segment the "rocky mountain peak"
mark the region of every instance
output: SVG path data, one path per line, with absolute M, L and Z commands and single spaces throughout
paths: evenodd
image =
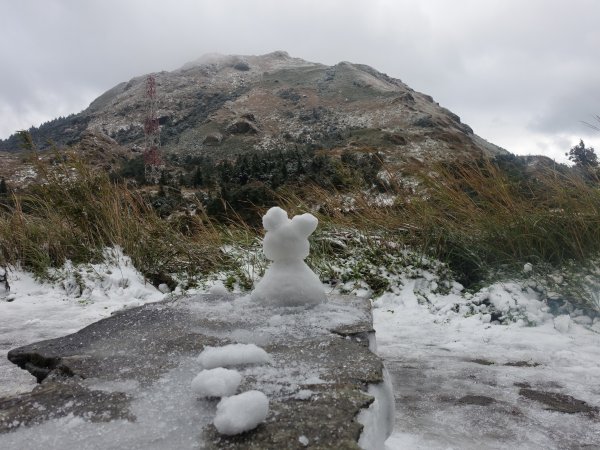
M 344 61 L 332 66 L 315 63 L 292 57 L 285 51 L 276 51 L 262 56 L 207 54 L 171 72 L 156 73 L 159 121 L 161 126 L 161 142 L 165 153 L 184 154 L 202 154 L 224 159 L 248 152 L 295 148 L 308 146 L 335 152 L 344 150 L 379 151 L 395 161 L 419 160 L 424 161 L 503 152 L 503 150 L 476 136 L 468 125 L 463 124 L 457 115 L 440 106 L 429 96 L 415 91 L 398 79 L 393 78 L 368 66 Z M 138 152 L 143 146 L 143 125 L 146 112 L 145 75 L 119 84 L 97 98 L 81 113 L 51 123 L 50 127 L 34 130 L 34 138 L 42 146 L 49 138 L 60 145 L 81 141 L 85 131 L 106 135 L 122 146 Z M 1 150 L 15 151 L 15 141 L 10 139 L 0 143 Z

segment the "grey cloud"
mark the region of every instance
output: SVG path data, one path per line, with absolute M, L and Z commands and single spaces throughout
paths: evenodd
M 0 59 L 4 64 L 0 76 L 0 101 L 17 119 L 0 122 L 0 136 L 10 135 L 14 123 L 34 117 L 26 112 L 34 109 L 48 119 L 58 116 L 56 98 L 63 99 L 59 108 L 71 105 L 71 112 L 77 112 L 98 95 L 120 82 L 152 71 L 172 70 L 205 53 L 263 54 L 280 48 L 300 58 L 331 64 L 344 60 L 368 64 L 430 95 L 471 124 L 492 132 L 484 137 L 492 141 L 504 139 L 493 124 L 500 118 L 510 124 L 510 129 L 521 134 L 523 143 L 530 139 L 532 151 L 537 151 L 537 133 L 547 133 L 549 139 L 560 134 L 576 133 L 579 122 L 600 111 L 598 91 L 592 79 L 600 72 L 600 32 L 597 26 L 600 4 L 595 0 L 532 0 L 525 2 L 514 0 L 427 0 L 298 0 L 290 3 L 279 0 L 181 0 L 170 6 L 159 0 L 49 0 L 41 1 L 6 2 L 0 20 Z

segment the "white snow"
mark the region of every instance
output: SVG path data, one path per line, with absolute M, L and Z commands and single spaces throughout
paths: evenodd
M 106 249 L 105 254 L 107 263 L 82 265 L 76 267 L 68 263 L 61 269 L 53 272 L 57 282 L 53 284 L 36 281 L 31 274 L 21 270 L 8 270 L 8 279 L 11 290 L 9 296 L 0 299 L 0 396 L 29 391 L 35 386 L 35 379 L 27 372 L 8 361 L 6 357 L 8 351 L 20 346 L 73 333 L 90 324 L 109 316 L 114 312 L 124 308 L 139 306 L 149 302 L 155 302 L 163 299 L 164 295 L 153 286 L 145 282 L 143 277 L 133 266 L 130 259 L 122 254 L 119 249 Z
M 600 449 L 600 422 L 583 414 L 566 414 L 547 410 L 540 404 L 519 395 L 519 386 L 573 396 L 593 406 L 600 406 L 600 318 L 593 319 L 576 314 L 554 317 L 535 291 L 524 282 L 496 283 L 475 293 L 464 292 L 458 283 L 451 283 L 447 293 L 439 288 L 444 284 L 433 274 L 422 273 L 394 279 L 393 291 L 373 300 L 373 311 L 378 350 L 390 372 L 396 398 L 395 430 L 385 443 L 387 449 L 571 448 L 579 446 Z M 131 307 L 166 298 L 143 278 L 117 249 L 110 263 L 75 267 L 68 264 L 56 273 L 57 284 L 40 283 L 23 271 L 9 270 L 10 294 L 0 301 L 0 396 L 28 391 L 36 385 L 33 377 L 6 360 L 6 351 L 18 346 L 71 333 L 124 307 Z M 168 446 L 187 449 L 199 443 L 185 441 L 183 436 L 200 435 L 200 430 L 214 418 L 214 403 L 190 394 L 190 382 L 200 369 L 197 357 L 186 359 L 156 382 L 150 392 L 136 383 L 84 380 L 91 388 L 130 394 L 136 422 L 93 423 L 71 415 L 3 435 L 0 441 L 2 448 L 54 448 L 60 443 L 65 449 L 88 448 L 93 437 L 102 434 L 108 448 L 164 448 Z M 191 300 L 183 305 L 192 314 L 218 322 L 227 319 L 232 328 L 209 330 L 217 338 L 227 337 L 254 345 L 258 350 L 210 350 L 200 360 L 205 370 L 232 364 L 245 379 L 266 380 L 260 384 L 263 398 L 290 397 L 308 401 L 318 399 L 318 392 L 309 390 L 311 385 L 324 383 L 320 369 L 288 361 L 276 363 L 256 344 L 264 346 L 297 336 L 328 334 L 335 325 L 352 323 L 354 308 L 327 302 L 308 310 L 303 307 L 277 307 L 257 302 L 248 297 L 210 303 Z M 361 438 L 363 448 L 380 448 L 376 438 L 386 433 L 369 433 L 371 425 L 385 425 L 383 400 L 360 414 L 366 431 Z M 244 421 L 235 414 L 237 407 L 221 406 L 220 419 L 228 431 L 236 432 Z M 457 400 L 467 395 L 492 397 L 492 405 L 460 404 Z M 268 406 L 260 410 L 258 401 L 239 402 L 256 408 L 246 422 L 268 414 Z M 368 391 L 378 399 L 383 398 L 383 386 L 371 386 Z M 236 396 L 221 400 L 220 405 L 231 405 Z M 215 285 L 214 293 L 224 293 L 222 286 Z
M 566 315 L 562 315 L 558 316 L 553 319 L 554 327 L 555 329 L 561 333 L 568 333 L 571 327 L 571 320 L 570 316 L 565 314 Z
M 254 344 L 229 344 L 221 347 L 207 347 L 203 350 L 198 359 L 202 366 L 206 369 L 211 369 L 219 367 L 223 367 L 238 366 L 266 364 L 271 360 L 267 352 Z
M 227 289 L 224 285 L 222 281 L 218 280 L 216 280 L 209 288 L 208 292 L 211 294 L 220 295 L 226 295 L 229 293 Z
M 260 391 L 252 390 L 238 395 L 222 399 L 217 406 L 217 411 L 216 416 L 213 422 L 219 433 L 227 435 L 233 435 L 254 429 L 267 418 L 269 407 L 269 401 L 266 395 Z
M 272 207 L 263 218 L 263 223 L 266 233 L 263 243 L 263 250 L 266 257 L 273 262 L 267 269 L 264 276 L 257 284 L 251 296 L 254 301 L 269 305 L 288 306 L 313 305 L 325 302 L 326 297 L 322 284 L 317 276 L 306 264 L 304 260 L 309 254 L 310 248 L 308 237 L 313 233 L 319 221 L 311 214 L 298 215 L 290 219 L 285 211 L 278 207 Z
M 600 375 L 600 334 L 566 317 L 552 317 L 547 307 L 525 283 L 496 283 L 474 294 L 463 293 L 458 286 L 446 295 L 433 289 L 435 277 L 428 276 L 415 279 L 404 278 L 398 281 L 398 293 L 384 295 L 374 301 L 374 325 L 377 335 L 378 353 L 383 357 L 392 378 L 396 399 L 395 430 L 386 443 L 386 449 L 470 449 L 493 448 L 554 449 L 580 447 L 600 448 L 600 422 L 583 414 L 567 414 L 545 410 L 545 405 L 528 400 L 519 394 L 520 386 L 572 396 L 593 406 L 600 406 L 600 391 L 597 386 Z M 469 395 L 493 398 L 491 405 L 461 404 L 458 400 Z M 490 319 L 490 310 L 496 308 L 509 319 L 504 326 Z
M 59 448 L 63 450 L 130 449 L 149 450 L 202 448 L 201 429 L 211 424 L 214 408 L 213 402 L 196 398 L 189 392 L 189 381 L 197 368 L 196 358 L 184 358 L 177 367 L 167 372 L 151 386 L 142 386 L 133 380 L 127 383 L 100 381 L 92 378 L 83 381 L 89 388 L 110 392 L 126 392 L 131 398 L 130 411 L 135 417 L 136 421 L 116 420 L 108 422 L 94 422 L 85 417 L 70 415 L 60 418 L 49 420 L 39 425 L 22 427 L 13 432 L 0 435 L 0 448 L 7 449 L 45 450 Z
M 361 411 L 358 416 L 357 419 L 364 427 L 359 439 L 359 445 L 362 449 L 369 450 L 385 450 L 385 440 L 392 434 L 394 423 L 394 395 L 390 375 L 384 368 L 384 381 L 381 383 L 368 385 L 368 393 L 374 397 L 374 401 L 368 408 Z
M 191 388 L 194 393 L 201 397 L 221 397 L 234 395 L 238 388 L 242 380 L 242 376 L 238 371 L 219 367 L 202 371 L 191 381 Z

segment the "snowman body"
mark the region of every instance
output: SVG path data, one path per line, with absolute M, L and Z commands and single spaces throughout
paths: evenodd
M 324 302 L 326 298 L 322 284 L 317 276 L 303 260 L 309 255 L 310 246 L 308 238 L 316 228 L 318 220 L 310 214 L 302 214 L 289 219 L 286 212 L 278 207 L 272 207 L 263 218 L 263 223 L 266 233 L 263 243 L 263 250 L 266 257 L 273 262 L 267 269 L 264 276 L 257 284 L 255 289 L 251 294 L 251 298 L 255 301 L 266 305 L 279 306 L 291 306 L 314 305 Z

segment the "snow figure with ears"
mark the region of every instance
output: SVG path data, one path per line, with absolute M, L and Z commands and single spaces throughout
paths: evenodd
M 318 221 L 313 215 L 306 213 L 289 219 L 286 211 L 278 207 L 272 207 L 263 218 L 263 225 L 266 231 L 263 243 L 263 249 L 265 256 L 273 262 L 267 269 L 263 278 L 259 281 L 251 295 L 252 299 L 265 305 L 288 306 L 316 305 L 325 301 L 325 292 L 319 279 L 303 260 L 309 255 L 310 246 L 307 239 L 317 227 Z

